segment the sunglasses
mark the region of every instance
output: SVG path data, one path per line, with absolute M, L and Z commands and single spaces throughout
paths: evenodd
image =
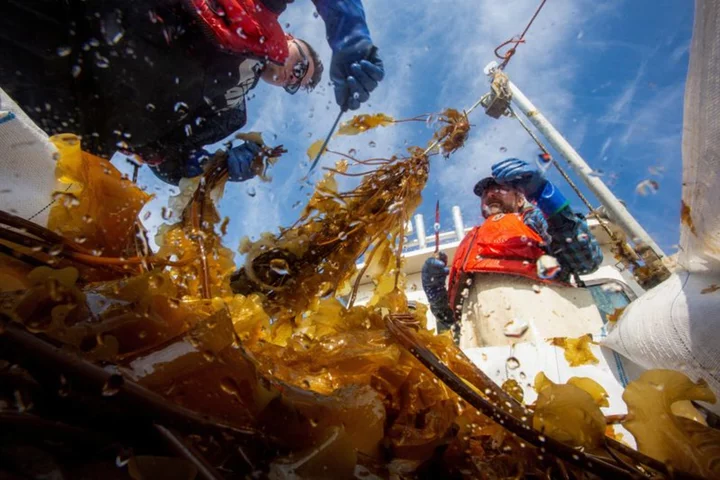
M 303 81 L 307 75 L 310 63 L 300 44 L 296 40 L 291 40 L 296 46 L 302 59 L 293 66 L 292 74 L 295 80 L 295 81 L 289 84 L 284 87 L 285 91 L 291 94 L 295 94 L 300 90 Z

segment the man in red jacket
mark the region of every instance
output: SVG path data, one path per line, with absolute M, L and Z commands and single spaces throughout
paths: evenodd
M 6 0 L 0 3 L 0 55 L 3 59 L 0 86 L 49 134 L 64 132 L 80 134 L 84 150 L 109 158 L 116 150 L 135 155 L 153 167 L 154 172 L 164 180 L 175 184 L 181 177 L 199 175 L 204 154 L 202 146 L 222 140 L 247 124 L 245 97 L 260 79 L 282 87 L 289 93 L 312 89 L 320 80 L 323 68 L 316 53 L 307 43 L 284 34 L 278 18 L 291 0 Z M 360 0 L 312 0 L 324 22 L 333 55 L 330 72 L 340 108 L 357 109 L 384 76 L 383 65 L 371 40 Z M 250 166 L 259 147 L 251 143 L 228 147 L 230 180 L 243 181 L 255 175 Z

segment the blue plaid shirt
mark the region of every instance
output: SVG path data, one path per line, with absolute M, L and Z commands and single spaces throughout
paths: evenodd
M 565 206 L 557 213 L 546 219 L 539 209 L 533 208 L 524 213 L 524 222 L 541 236 L 546 241 L 548 253 L 556 258 L 562 268 L 559 279 L 567 280 L 571 274 L 582 275 L 592 273 L 599 267 L 603 260 L 603 255 L 599 245 L 590 231 L 584 216 L 573 212 L 569 206 Z

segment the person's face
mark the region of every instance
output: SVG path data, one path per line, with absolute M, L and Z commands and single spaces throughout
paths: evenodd
M 262 76 L 263 80 L 270 84 L 283 87 L 290 93 L 294 93 L 311 82 L 314 72 L 315 67 L 307 46 L 304 42 L 296 39 L 288 39 L 289 54 L 284 65 L 268 64 L 263 72 Z
M 525 201 L 517 190 L 507 186 L 497 185 L 491 185 L 484 190 L 482 197 L 482 212 L 484 217 L 487 218 L 490 216 L 502 213 L 518 213 Z

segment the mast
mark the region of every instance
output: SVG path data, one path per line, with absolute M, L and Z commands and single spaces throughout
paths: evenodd
M 543 135 L 554 148 L 568 163 L 606 209 L 612 220 L 625 231 L 634 243 L 646 245 L 660 258 L 665 256 L 664 252 L 646 231 L 598 176 L 592 175 L 593 171 L 589 165 L 561 134 L 513 82 L 507 79 L 507 74 L 497 69 L 497 64 L 493 62 L 484 69 L 493 79 L 493 85 L 504 83 L 507 88 L 493 89 L 488 100 L 486 107 L 492 107 L 495 112 L 501 111 L 503 105 L 512 102 Z M 500 75 L 505 78 L 496 78 Z M 502 98 L 504 93 L 507 98 Z

